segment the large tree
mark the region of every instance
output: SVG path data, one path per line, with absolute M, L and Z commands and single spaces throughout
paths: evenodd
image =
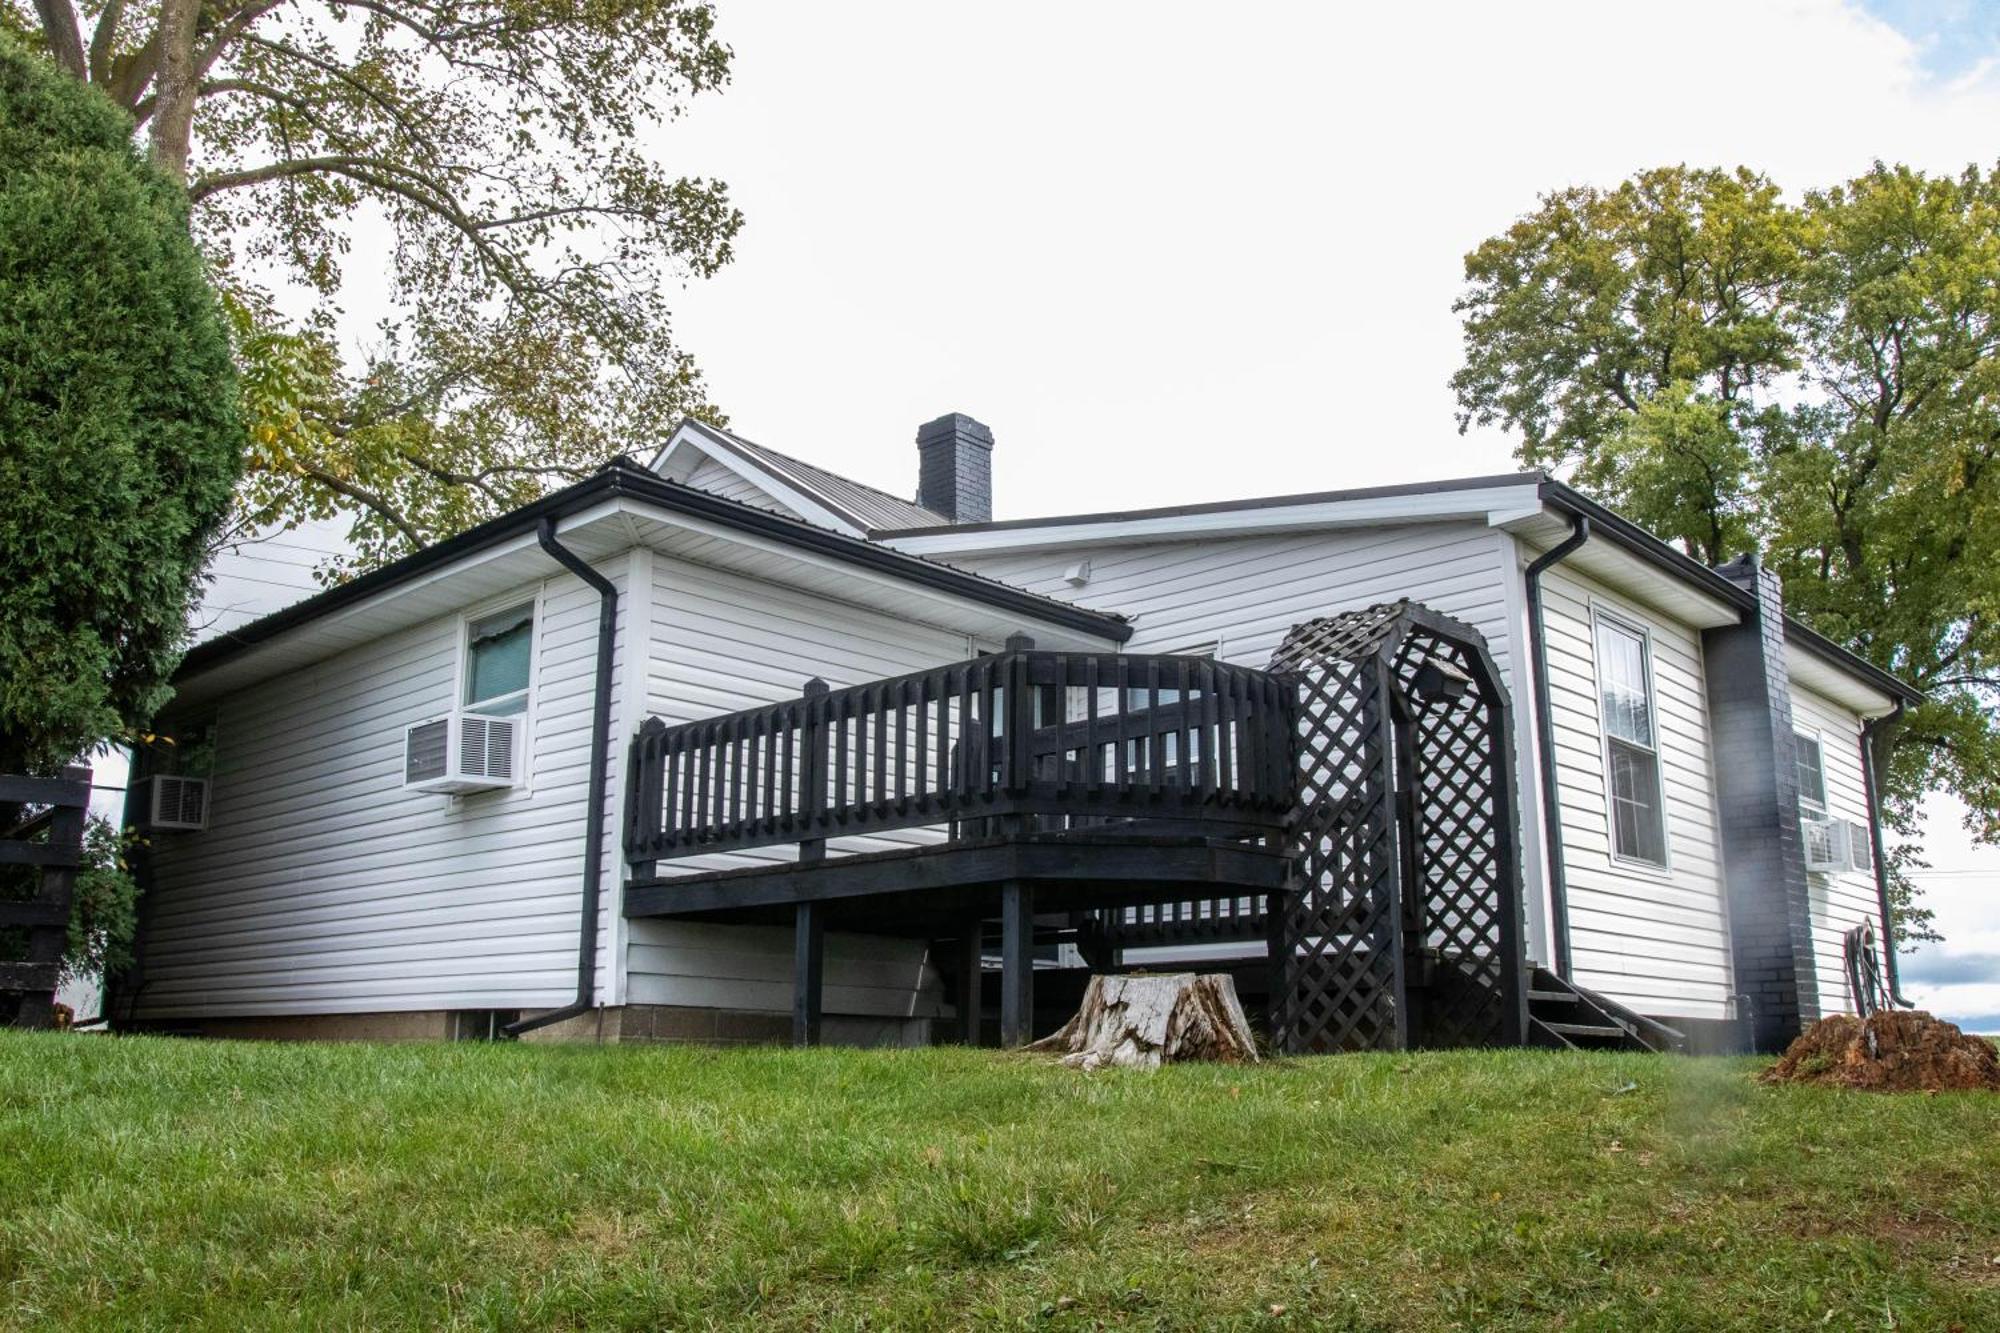
M 185 199 L 178 184 L 134 149 L 131 120 L 101 94 L 68 78 L 0 32 L 0 773 L 47 771 L 150 719 L 180 651 L 209 537 L 228 510 L 244 443 L 227 334 L 200 255 L 188 235 Z
M 1539 208 L 1467 256 L 1462 313 L 1466 361 L 1453 380 L 1464 428 L 1477 421 L 1520 432 L 1522 461 L 1553 469 L 1710 563 L 1753 548 L 1785 581 L 1788 606 L 1804 620 L 1919 687 L 1927 701 L 1878 735 L 1875 757 L 1890 822 L 1906 837 L 1916 835 L 1918 798 L 1944 788 L 1965 800 L 1977 836 L 2000 842 L 2000 432 L 2000 177 L 1973 168 L 1949 178 L 1879 164 L 1862 176 L 1793 201 L 1755 172 L 1668 168 L 1645 172 L 1611 190 L 1575 188 L 1545 196 Z M 1904 937 L 1932 937 L 1903 870 L 1917 859 L 1907 843 L 1894 854 Z
M 55 63 L 132 113 L 160 166 L 186 180 L 197 237 L 223 274 L 244 371 L 253 481 L 245 493 L 252 522 L 356 512 L 361 563 L 376 563 L 510 507 L 655 435 L 660 423 L 689 411 L 712 415 L 693 364 L 672 338 L 666 294 L 672 283 L 723 265 L 742 220 L 719 182 L 673 174 L 652 156 L 647 132 L 726 79 L 730 52 L 714 37 L 710 5 L 690 0 L 0 0 L 0 19 L 36 39 Z M 395 312 L 359 357 L 334 345 L 339 292 L 355 263 L 383 280 Z

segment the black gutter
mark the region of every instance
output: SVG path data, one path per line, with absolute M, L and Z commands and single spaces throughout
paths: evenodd
M 1592 534 L 1592 519 L 1588 515 L 1576 514 L 1570 536 L 1532 562 L 1524 572 L 1531 648 L 1534 662 L 1534 702 L 1542 796 L 1543 834 L 1546 847 L 1553 959 L 1552 970 L 1566 981 L 1570 975 L 1571 953 L 1560 810 L 1560 800 L 1540 575 L 1586 544 Z
M 1882 924 L 1885 977 L 1892 1002 L 1900 1008 L 1914 1008 L 1914 1004 L 1901 994 L 1895 934 L 1889 887 L 1889 868 L 1886 862 L 1878 803 L 1876 769 L 1873 742 L 1877 730 L 1898 723 L 1905 711 L 1906 704 L 1899 699 L 1893 711 L 1881 717 L 1866 721 L 1861 730 L 1860 747 L 1866 805 L 1868 811 L 1875 881 Z
M 1026 617 L 1124 643 L 1133 630 L 1121 617 L 1078 607 L 943 564 L 660 479 L 627 460 L 616 460 L 589 478 L 388 565 L 191 648 L 173 677 L 177 683 L 209 670 L 250 647 L 379 594 L 492 545 L 535 530 L 545 518 L 558 517 L 620 495 L 642 500 L 670 512 L 707 520 Z
M 1898 708 L 1923 703 L 1926 697 L 1921 692 L 1900 679 L 1791 617 L 1787 615 L 1784 628 L 1785 640 L 1810 652 L 1824 661 L 1864 680 L 1898 702 Z
M 1575 518 L 1587 518 L 1596 533 L 1646 562 L 1689 582 L 1712 597 L 1742 611 L 1755 612 L 1758 600 L 1752 593 L 1625 518 L 1552 478 L 1542 481 L 1538 496 L 1548 505 Z M 1784 624 L 1785 640 L 1860 679 L 1893 699 L 1919 704 L 1924 696 L 1899 678 L 1788 615 Z
M 595 1003 L 595 977 L 612 705 L 611 701 L 618 597 L 614 584 L 557 540 L 554 514 L 542 517 L 536 536 L 541 548 L 598 594 L 600 602 L 595 668 L 578 951 L 576 998 L 566 1006 L 509 1024 L 502 1030 L 513 1037 L 590 1012 Z

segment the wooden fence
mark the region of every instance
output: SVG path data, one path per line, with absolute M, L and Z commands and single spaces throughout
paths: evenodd
M 15 1027 L 44 1028 L 54 1025 L 54 998 L 67 939 L 75 877 L 81 863 L 91 775 L 89 768 L 71 767 L 58 779 L 0 775 L 0 811 L 19 811 L 0 832 L 0 1018 Z

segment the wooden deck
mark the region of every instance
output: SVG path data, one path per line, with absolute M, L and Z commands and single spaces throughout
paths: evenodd
M 1218 838 L 1086 830 L 994 836 L 805 863 L 784 863 L 703 874 L 662 877 L 627 885 L 624 911 L 628 917 L 683 918 L 766 923 L 789 921 L 791 906 L 808 901 L 822 903 L 841 928 L 920 936 L 959 924 L 968 913 L 998 911 L 998 886 L 1009 881 L 1032 881 L 1037 887 L 1037 911 L 1068 912 L 1166 903 L 1231 894 L 1260 896 L 1284 887 L 1290 857 L 1283 849 Z
M 1294 692 L 1278 676 L 1198 658 L 1042 653 L 1016 638 L 1006 652 L 833 692 L 816 680 L 795 700 L 674 727 L 650 719 L 632 744 L 626 916 L 793 923 L 796 930 L 794 1040 L 817 1041 L 824 932 L 827 926 L 958 941 L 961 1019 L 976 1033 L 977 977 L 987 924 L 997 917 L 1002 948 L 1002 1044 L 1027 1040 L 1036 921 L 1074 921 L 1086 914 L 1191 901 L 1265 902 L 1285 887 L 1290 859 L 1284 836 L 1297 795 Z M 662 873 L 661 863 L 698 855 L 795 844 L 796 860 L 724 869 Z M 897 850 L 829 855 L 828 840 L 918 828 L 936 830 L 937 842 Z

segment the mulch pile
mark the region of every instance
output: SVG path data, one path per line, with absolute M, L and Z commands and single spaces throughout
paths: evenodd
M 1836 1015 L 1820 1020 L 1794 1041 L 1777 1063 L 1760 1077 L 1766 1082 L 1795 1082 L 1887 1091 L 2000 1090 L 2000 1058 L 1992 1044 L 1922 1011 L 1888 1010 L 1863 1020 L 1851 1015 Z

